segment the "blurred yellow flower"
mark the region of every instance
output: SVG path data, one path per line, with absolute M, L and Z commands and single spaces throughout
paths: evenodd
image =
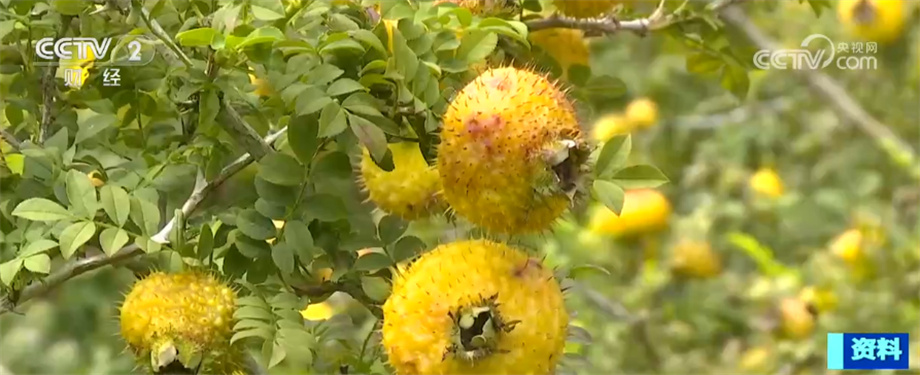
M 273 91 L 272 90 L 270 85 L 265 79 L 256 77 L 253 73 L 249 73 L 250 82 L 256 87 L 254 91 L 255 94 L 263 97 L 271 95 Z
M 815 316 L 804 301 L 798 298 L 786 298 L 781 301 L 780 306 L 781 326 L 783 334 L 792 339 L 803 339 L 811 335 L 815 327 Z
M 762 168 L 750 177 L 749 185 L 752 190 L 758 194 L 769 197 L 774 198 L 780 197 L 784 192 L 784 186 L 782 180 L 775 170 L 771 168 Z
M 93 186 L 96 187 L 100 187 L 104 185 L 104 181 L 100 178 L 102 174 L 98 171 L 95 170 L 91 172 L 86 175 L 90 178 L 90 179 Z
M 835 237 L 830 246 L 831 252 L 838 257 L 850 265 L 854 265 L 860 262 L 863 258 L 862 243 L 863 245 L 863 236 L 860 230 L 856 229 L 850 229 Z
M 658 121 L 658 106 L 654 101 L 648 98 L 638 98 L 629 103 L 626 109 L 626 117 L 633 127 L 642 128 L 647 128 L 652 126 Z
M 623 206 L 620 216 L 603 205 L 595 206 L 591 214 L 589 225 L 589 230 L 598 234 L 612 235 L 617 237 L 658 231 L 667 227 L 672 210 L 670 203 L 662 193 L 652 189 L 638 189 L 626 191 Z
M 737 366 L 739 370 L 745 373 L 764 373 L 768 372 L 768 368 L 771 364 L 771 357 L 773 356 L 773 352 L 769 346 L 758 346 L 750 348 L 743 352 Z
M 327 302 L 320 302 L 322 303 L 312 304 L 306 307 L 306 308 L 300 312 L 304 319 L 314 321 L 319 321 L 326 320 L 330 318 L 335 314 L 334 310 L 331 305 Z
M 806 287 L 799 294 L 798 298 L 807 303 L 811 304 L 819 312 L 825 312 L 830 311 L 836 308 L 838 301 L 834 292 L 830 289 L 813 287 Z

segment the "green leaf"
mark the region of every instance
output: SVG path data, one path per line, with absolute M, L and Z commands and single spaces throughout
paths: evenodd
M 371 252 L 358 257 L 355 263 L 354 268 L 359 271 L 374 271 L 392 266 L 392 260 L 386 255 L 376 252 Z
M 308 216 L 323 221 L 330 222 L 348 218 L 348 211 L 341 198 L 335 195 L 327 194 L 316 194 L 307 197 L 304 201 L 304 205 Z
M 419 238 L 412 236 L 406 236 L 399 239 L 393 247 L 392 250 L 391 255 L 394 261 L 398 263 L 407 260 L 412 259 L 423 252 L 427 245 Z
M 309 115 L 321 110 L 330 103 L 334 104 L 333 99 L 325 94 L 323 91 L 315 87 L 308 87 L 298 95 L 295 103 L 295 107 L 297 115 Z
M 303 182 L 305 175 L 305 169 L 294 157 L 283 153 L 276 152 L 267 155 L 259 161 L 259 167 L 258 177 L 274 184 L 285 186 L 298 186 Z
M 461 60 L 471 63 L 482 61 L 494 51 L 497 45 L 498 39 L 498 34 L 491 32 L 478 30 L 466 31 L 461 40 L 461 44 L 456 53 L 456 57 Z
M 231 337 L 230 342 L 231 345 L 236 342 L 240 340 L 252 337 L 257 337 L 266 340 L 270 339 L 274 334 L 274 330 L 267 328 L 254 328 L 256 329 L 251 329 L 237 332 Z
M 368 30 L 360 29 L 362 30 L 355 30 L 350 33 L 353 38 L 361 42 L 378 51 L 383 54 L 386 54 L 387 52 L 383 44 L 379 38 L 372 32 Z
M 205 259 L 209 257 L 212 253 L 214 248 L 214 235 L 210 225 L 206 223 L 202 225 L 198 239 L 196 252 L 198 259 Z
M 124 189 L 115 185 L 107 184 L 102 187 L 100 191 L 100 201 L 104 211 L 113 222 L 120 227 L 126 223 L 129 217 L 130 209 L 130 197 Z
M 153 253 L 157 252 L 161 250 L 162 245 L 148 237 L 140 236 L 136 237 L 134 243 L 146 253 Z
M 597 100 L 612 99 L 618 98 L 624 95 L 627 89 L 625 84 L 621 79 L 606 75 L 592 76 L 581 90 L 585 92 L 587 96 Z
M 118 121 L 117 115 L 111 114 L 98 114 L 89 109 L 78 110 L 78 118 L 77 120 L 78 130 L 75 137 L 75 144 L 81 143 L 85 140 L 95 137 L 99 133 L 109 127 L 115 125 Z
M 238 229 L 232 233 L 236 234 L 233 239 L 233 242 L 240 253 L 244 256 L 251 259 L 260 258 L 270 254 L 271 252 L 271 247 L 267 242 L 256 240 L 244 235 L 240 235 Z
M 41 198 L 30 198 L 18 204 L 11 215 L 34 221 L 55 221 L 73 218 L 73 215 L 63 207 L 57 203 L 47 199 Z
M 344 72 L 344 70 L 332 64 L 322 64 L 311 70 L 307 75 L 308 79 L 308 83 L 315 85 L 324 85 L 340 77 Z
M 659 169 L 651 165 L 635 165 L 624 168 L 618 171 L 611 177 L 612 181 L 617 183 L 621 188 L 627 189 L 656 188 L 670 181 Z
M 16 276 L 22 268 L 24 260 L 21 258 L 15 258 L 0 265 L 0 281 L 7 286 L 12 286 L 12 283 Z
M 17 257 L 23 258 L 46 252 L 49 250 L 58 246 L 58 243 L 52 240 L 46 239 L 41 239 L 34 241 L 30 242 L 25 246 L 21 250 Z
M 175 38 L 180 45 L 188 47 L 197 47 L 210 46 L 215 36 L 220 33 L 215 29 L 206 27 L 204 28 L 198 28 L 184 31 L 177 34 Z
M 246 209 L 238 215 L 236 224 L 241 233 L 253 239 L 260 240 L 266 240 L 276 236 L 276 230 L 272 222 L 269 218 L 263 216 L 253 209 Z
M 273 321 L 273 315 L 271 311 L 271 306 L 266 302 L 256 305 L 255 304 L 249 305 L 244 305 L 238 308 L 234 313 L 234 317 L 239 320 L 252 320 Z
M 279 13 L 273 10 L 260 6 L 252 5 L 251 9 L 253 17 L 261 21 L 272 21 L 284 18 L 284 14 Z
M 268 364 L 267 368 L 270 369 L 274 367 L 282 361 L 286 356 L 286 351 L 279 341 L 277 337 L 271 342 L 266 341 L 263 345 L 263 354 L 266 358 Z M 270 355 L 266 355 L 268 352 L 265 348 L 270 346 L 270 351 Z
M 722 87 L 731 92 L 737 99 L 744 100 L 747 96 L 750 85 L 750 80 L 747 72 L 743 67 L 730 64 L 728 64 L 723 68 L 721 81 Z
M 85 219 L 92 219 L 98 209 L 96 191 L 89 177 L 86 175 L 75 170 L 71 170 L 67 172 L 66 181 L 66 189 L 68 200 L 74 211 Z
M 318 135 L 324 138 L 332 137 L 337 135 L 344 131 L 347 128 L 346 113 L 337 102 L 329 102 L 323 109 L 320 116 Z
M 244 41 L 235 46 L 238 49 L 242 49 L 246 47 L 258 44 L 271 43 L 285 39 L 283 32 L 277 28 L 271 26 L 267 26 L 255 30 L 247 36 Z
M 50 259 L 49 255 L 45 254 L 39 254 L 23 259 L 23 266 L 30 271 L 37 273 L 48 274 L 50 270 Z
M 103 250 L 107 255 L 111 257 L 127 244 L 130 238 L 128 234 L 125 230 L 118 228 L 106 228 L 100 233 L 99 240 Z
M 595 180 L 593 184 L 593 191 L 596 198 L 615 213 L 619 215 L 621 211 L 625 197 L 625 193 L 623 189 L 613 182 L 602 180 Z
M 327 89 L 326 93 L 330 96 L 335 96 L 342 95 L 350 93 L 357 91 L 367 91 L 367 89 L 360 83 L 356 81 L 349 78 L 342 78 L 333 82 Z
M 96 231 L 96 227 L 94 223 L 89 221 L 74 223 L 67 227 L 61 232 L 60 238 L 60 248 L 61 254 L 64 259 L 69 259 L 76 251 L 78 249 L 92 238 Z
M 688 72 L 696 74 L 707 74 L 715 72 L 722 68 L 726 63 L 720 58 L 707 53 L 695 53 L 687 56 L 686 61 L 686 68 Z
M 214 122 L 220 111 L 220 103 L 217 90 L 213 89 L 207 89 L 202 92 L 199 102 L 199 120 L 198 127 L 206 128 L 214 124 Z
M 727 235 L 727 240 L 736 247 L 741 250 L 754 260 L 761 272 L 768 276 L 773 277 L 779 276 L 783 274 L 790 273 L 789 269 L 775 260 L 773 253 L 771 249 L 763 245 L 755 238 L 747 234 L 736 232 L 732 232 Z
M 284 230 L 284 240 L 295 249 L 298 256 L 302 262 L 309 263 L 313 258 L 313 253 L 314 243 L 312 235 L 307 226 L 302 222 L 297 220 L 287 221 Z
M 379 161 L 383 159 L 388 149 L 387 141 L 385 133 L 377 126 L 373 123 L 359 116 L 348 114 L 348 120 L 350 127 L 361 143 L 369 152 L 375 161 Z
M 361 115 L 383 117 L 377 106 L 376 99 L 370 94 L 363 92 L 356 92 L 345 99 L 342 103 L 343 107 L 350 112 Z
M 318 136 L 318 122 L 312 117 L 304 116 L 300 116 L 292 119 L 289 124 L 287 136 L 288 142 L 298 160 L 304 165 L 309 165 L 318 150 L 320 143 Z
M 408 225 L 406 222 L 397 216 L 393 215 L 387 215 L 380 219 L 378 226 L 378 238 L 386 244 L 388 245 L 397 241 L 407 229 Z
M 611 276 L 611 273 L 606 269 L 600 266 L 596 265 L 586 264 L 588 265 L 581 265 L 573 267 L 568 273 L 568 277 L 572 279 L 581 279 L 587 276 L 592 274 L 596 275 Z
M 160 212 L 157 205 L 145 199 L 137 197 L 132 197 L 130 205 L 131 209 L 129 216 L 134 223 L 140 228 L 141 228 L 144 235 L 152 235 L 157 232 L 160 221 Z
M 390 293 L 390 284 L 381 278 L 375 277 L 362 277 L 361 280 L 362 284 L 362 288 L 369 298 L 376 301 L 381 302 L 385 301 L 388 297 Z
M 596 176 L 601 179 L 608 178 L 625 164 L 631 151 L 631 136 L 627 134 L 617 136 L 605 142 L 597 160 L 595 172 Z
M 363 54 L 365 52 L 365 48 L 361 44 L 356 41 L 352 39 L 342 39 L 330 43 L 320 48 L 320 52 L 324 54 L 334 53 L 340 51 L 351 51 L 357 53 Z
M 283 275 L 290 275 L 294 269 L 294 250 L 291 245 L 286 242 L 282 242 L 273 246 L 271 255 L 274 263 L 276 265 Z

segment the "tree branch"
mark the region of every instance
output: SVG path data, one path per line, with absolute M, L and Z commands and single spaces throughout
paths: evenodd
M 165 44 L 182 62 L 188 69 L 192 69 L 193 65 L 189 57 L 174 43 L 172 39 L 157 21 L 151 18 L 149 11 L 141 5 L 135 5 L 140 8 L 141 16 L 144 22 L 153 34 Z
M 39 130 L 39 144 L 44 144 L 45 141 L 52 136 L 52 131 L 51 126 L 54 121 L 55 117 L 53 112 L 55 100 L 57 96 L 57 90 L 55 77 L 58 66 L 55 64 L 46 67 L 41 79 L 41 87 L 43 99 L 42 117 Z M 74 16 L 64 15 L 62 19 L 61 29 L 57 33 L 56 38 L 62 37 L 71 26 Z
M 5 129 L 0 129 L 0 137 L 14 149 L 18 151 L 21 149 L 21 142 L 11 133 Z
M 220 103 L 221 107 L 219 114 L 220 121 L 225 130 L 238 142 L 243 146 L 245 150 L 257 160 L 259 160 L 264 156 L 271 152 L 271 148 L 259 135 L 242 117 L 230 104 L 226 98 L 222 98 Z
M 530 31 L 535 31 L 554 28 L 560 28 L 579 29 L 587 33 L 602 34 L 611 34 L 621 31 L 633 32 L 640 35 L 645 35 L 650 32 L 666 28 L 675 24 L 689 20 L 696 17 L 684 17 L 680 15 L 689 0 L 685 1 L 679 8 L 666 15 L 664 8 L 665 1 L 662 0 L 654 12 L 649 17 L 630 20 L 621 21 L 611 17 L 588 19 L 580 19 L 565 16 L 557 13 L 542 19 L 529 21 L 525 23 Z M 719 0 L 711 3 L 706 9 L 712 12 L 716 12 L 742 0 Z
M 0 296 L 0 315 L 12 311 L 22 303 L 45 294 L 61 285 L 65 282 L 84 273 L 123 261 L 145 253 L 137 245 L 133 244 L 121 249 L 115 254 L 110 257 L 104 254 L 100 254 L 72 260 L 40 281 L 33 282 L 12 298 L 8 296 Z M 246 154 L 227 166 L 212 180 L 205 183 L 199 174 L 199 180 L 192 194 L 182 206 L 182 212 L 188 217 L 208 195 L 212 191 L 219 185 L 254 161 L 252 155 Z M 168 243 L 168 237 L 175 224 L 175 217 L 168 222 L 164 226 L 152 239 L 160 243 Z M 265 142 L 272 143 L 286 133 L 286 127 L 265 138 Z
M 906 160 L 907 168 L 911 177 L 920 180 L 920 167 L 916 164 L 918 160 L 913 148 L 882 123 L 873 117 L 834 80 L 829 76 L 817 70 L 796 69 L 792 71 L 808 84 L 812 91 L 837 110 L 838 115 L 850 121 L 862 131 L 874 139 L 879 146 L 895 161 Z M 736 7 L 727 7 L 720 12 L 723 21 L 739 30 L 756 46 L 761 49 L 774 50 L 782 48 L 755 25 L 749 19 L 742 10 Z

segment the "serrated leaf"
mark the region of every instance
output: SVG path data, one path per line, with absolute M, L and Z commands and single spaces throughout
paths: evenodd
M 596 198 L 608 208 L 618 215 L 620 214 L 625 197 L 625 193 L 623 189 L 613 182 L 602 180 L 595 180 L 592 189 Z
M 270 310 L 269 311 L 270 306 L 266 304 L 263 306 L 259 306 L 245 305 L 238 308 L 234 313 L 234 317 L 238 320 L 256 319 L 269 322 L 273 320 L 273 316 Z
M 131 210 L 129 214 L 130 217 L 135 224 L 142 229 L 142 234 L 147 235 L 152 235 L 157 232 L 160 220 L 160 213 L 158 207 L 153 203 L 145 199 L 137 197 L 131 197 Z
M 75 170 L 70 170 L 67 174 L 65 184 L 68 200 L 75 213 L 86 219 L 92 219 L 98 209 L 96 191 L 89 177 L 86 175 Z
M 56 221 L 73 218 L 72 214 L 59 204 L 50 200 L 42 198 L 30 198 L 18 204 L 11 215 L 34 221 Z
M 632 189 L 655 188 L 669 182 L 668 178 L 656 167 L 649 165 L 636 165 L 621 169 L 611 176 L 611 180 L 624 189 Z
M 361 29 L 351 32 L 351 36 L 357 40 L 380 52 L 384 54 L 387 52 L 383 44 L 379 38 L 372 32 L 368 30 Z
M 603 179 L 610 176 L 625 164 L 631 151 L 631 136 L 627 134 L 614 137 L 606 142 L 603 146 L 597 160 L 595 174 L 599 178 Z
M 329 222 L 335 221 L 347 218 L 348 212 L 347 208 L 340 197 L 332 194 L 315 194 L 307 197 L 304 201 L 304 205 L 308 216 L 322 221 Z
M 58 243 L 52 240 L 46 239 L 38 239 L 40 240 L 33 241 L 24 246 L 17 256 L 23 258 L 38 254 L 43 253 L 58 246 Z
M 303 182 L 305 173 L 304 167 L 292 156 L 278 152 L 266 155 L 259 162 L 260 168 L 258 174 L 259 177 L 274 184 L 285 186 L 298 186 Z
M 100 201 L 103 209 L 111 220 L 121 228 L 126 223 L 129 217 L 130 209 L 130 197 L 124 189 L 118 186 L 112 185 L 104 185 L 100 191 Z
M 370 252 L 359 257 L 355 262 L 354 268 L 359 271 L 373 271 L 386 268 L 392 265 L 392 260 L 387 256 L 383 254 L 375 252 Z
M 498 34 L 492 32 L 477 30 L 472 30 L 465 33 L 462 38 L 460 46 L 457 50 L 456 57 L 461 60 L 471 63 L 482 61 L 492 53 L 497 46 L 498 38 Z
M 100 244 L 105 254 L 111 257 L 127 244 L 130 238 L 127 232 L 119 228 L 107 228 L 102 231 L 99 237 Z
M 237 332 L 231 337 L 230 342 L 231 345 L 236 342 L 240 340 L 252 337 L 257 337 L 262 339 L 267 340 L 271 339 L 274 334 L 274 330 L 269 328 L 256 328 Z
M 288 275 L 292 273 L 294 269 L 294 250 L 291 245 L 285 242 L 278 243 L 272 249 L 272 259 L 275 265 L 276 265 L 283 275 Z
M 45 254 L 36 254 L 23 260 L 23 266 L 27 269 L 32 272 L 46 274 L 50 273 L 50 259 L 49 255 Z
M 571 269 L 568 273 L 568 277 L 572 279 L 578 279 L 583 278 L 590 275 L 596 275 L 611 276 L 611 273 L 603 267 L 589 264 L 590 265 L 581 265 L 573 267 Z
M 60 248 L 61 254 L 64 259 L 69 259 L 76 251 L 78 249 L 92 238 L 96 230 L 96 225 L 92 222 L 87 221 L 74 223 L 63 230 L 60 237 Z
M 284 236 L 285 242 L 289 243 L 295 249 L 298 256 L 302 262 L 309 263 L 313 258 L 313 250 L 314 244 L 312 236 L 308 228 L 303 222 L 297 220 L 293 220 L 286 223 L 284 230 Z
M 15 258 L 0 265 L 0 280 L 3 284 L 7 286 L 11 286 L 14 279 L 21 269 L 23 265 L 23 258 Z
M 326 138 L 333 137 L 343 132 L 347 127 L 347 120 L 346 113 L 337 102 L 329 102 L 323 109 L 320 115 L 318 135 L 321 137 Z
M 309 115 L 319 111 L 331 103 L 333 103 L 333 99 L 327 95 L 321 90 L 315 87 L 309 87 L 298 95 L 295 101 L 295 107 L 297 115 Z
M 250 329 L 259 328 L 271 330 L 272 328 L 271 324 L 267 322 L 261 320 L 251 319 L 244 319 L 246 320 L 241 320 L 236 323 L 233 328 L 233 331 L 237 332 L 246 330 Z
M 275 237 L 276 233 L 275 227 L 270 219 L 262 215 L 253 209 L 248 209 L 241 211 L 237 218 L 236 224 L 240 231 L 242 233 L 248 237 L 258 240 L 266 240 L 270 238 Z
M 386 244 L 388 245 L 393 243 L 398 240 L 407 229 L 409 224 L 397 216 L 393 215 L 387 215 L 380 219 L 378 226 L 378 238 Z
M 367 148 L 373 159 L 377 161 L 382 160 L 388 149 L 386 136 L 383 131 L 373 123 L 359 116 L 348 114 L 348 121 L 352 130 L 364 147 Z

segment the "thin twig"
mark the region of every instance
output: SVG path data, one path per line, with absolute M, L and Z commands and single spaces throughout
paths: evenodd
M 43 100 L 42 117 L 39 130 L 39 144 L 44 144 L 45 141 L 52 136 L 52 131 L 51 126 L 55 120 L 54 111 L 54 103 L 57 96 L 57 87 L 55 78 L 58 67 L 55 63 L 46 67 L 41 79 L 41 85 Z M 73 16 L 66 15 L 62 17 L 62 25 L 57 34 L 57 38 L 64 36 L 67 31 L 71 26 Z
M 226 98 L 222 98 L 220 104 L 219 121 L 224 128 L 231 136 L 235 140 L 251 155 L 258 161 L 264 156 L 271 152 L 271 148 L 259 135 L 242 117 L 230 104 Z
M 157 21 L 151 18 L 149 11 L 141 5 L 137 5 L 140 9 L 141 13 L 141 17 L 151 32 L 167 46 L 183 63 L 188 69 L 192 69 L 193 65 L 189 57 L 174 43 L 172 39 Z
M 879 146 L 896 160 L 906 159 L 910 162 L 909 171 L 910 176 L 920 181 L 920 168 L 916 164 L 918 159 L 911 145 L 901 139 L 886 126 L 871 115 L 834 80 L 829 76 L 817 70 L 797 69 L 792 71 L 801 79 L 807 82 L 811 89 L 837 110 L 840 115 L 851 122 L 877 142 Z M 729 7 L 722 10 L 721 15 L 723 21 L 737 28 L 753 43 L 760 49 L 776 50 L 782 47 L 754 25 L 742 10 L 736 7 Z
M 611 34 L 622 31 L 633 32 L 640 35 L 644 35 L 652 31 L 660 30 L 688 20 L 695 19 L 695 17 L 684 18 L 679 15 L 680 9 L 667 15 L 664 10 L 664 1 L 661 1 L 655 11 L 648 17 L 622 21 L 612 17 L 588 19 L 581 19 L 564 16 L 557 13 L 541 19 L 532 20 L 525 23 L 531 32 L 544 29 L 561 28 L 578 29 L 590 33 Z M 711 12 L 716 12 L 742 0 L 721 0 L 712 2 L 706 9 Z
M 72 260 L 48 276 L 27 286 L 16 296 L 12 299 L 8 296 L 0 297 L 0 315 L 11 311 L 24 302 L 45 294 L 71 279 L 84 273 L 132 258 L 144 253 L 135 243 L 121 249 L 111 257 L 101 254 Z M 188 217 L 206 197 L 213 190 L 222 183 L 254 161 L 252 156 L 246 154 L 223 169 L 218 176 L 209 182 L 196 184 L 196 188 L 182 207 L 182 212 Z M 158 243 L 168 243 L 167 239 L 175 224 L 175 218 L 172 218 L 152 239 Z M 266 137 L 266 142 L 272 143 L 286 133 L 286 127 Z
M 0 135 L 11 147 L 17 151 L 21 149 L 21 143 L 13 134 L 9 132 L 5 129 L 0 129 Z

